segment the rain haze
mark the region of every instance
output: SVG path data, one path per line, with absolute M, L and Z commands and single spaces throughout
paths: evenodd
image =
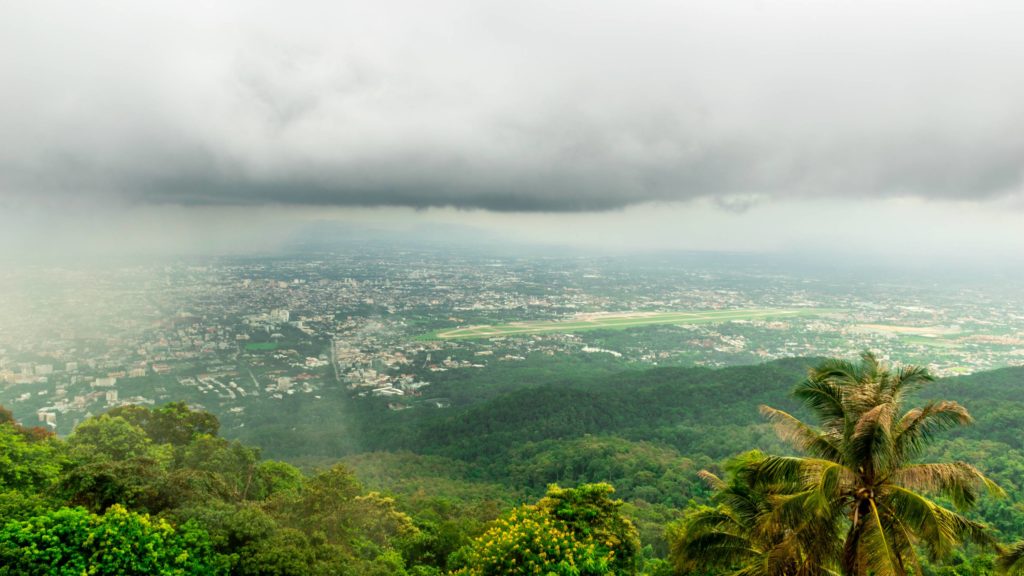
M 376 576 L 1024 576 L 1024 0 L 0 0 L 0 574 Z
M 64 3 L 43 1 L 4 4 L 0 28 L 0 201 L 3 246 L 9 255 L 91 252 L 204 253 L 275 250 L 312 222 L 434 232 L 467 227 L 503 241 L 621 250 L 677 249 L 770 252 L 816 251 L 966 258 L 1015 255 L 1024 240 L 1024 75 L 1019 64 L 1024 58 L 1024 8 L 1017 2 L 851 1 L 411 2 Z

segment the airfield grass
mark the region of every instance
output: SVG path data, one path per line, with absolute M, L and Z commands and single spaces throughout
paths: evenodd
M 424 339 L 476 339 L 558 332 L 577 332 L 593 330 L 623 329 L 660 324 L 707 324 L 725 322 L 735 320 L 758 320 L 813 316 L 829 313 L 841 312 L 839 310 L 802 308 L 803 309 L 764 309 L 714 310 L 683 312 L 631 313 L 618 315 L 598 316 L 588 319 L 522 322 L 489 326 L 475 326 L 460 328 L 439 330 L 424 336 Z
M 958 343 L 941 338 L 932 338 L 920 336 L 903 336 L 902 339 L 903 343 L 921 345 L 936 348 L 959 348 L 962 346 Z

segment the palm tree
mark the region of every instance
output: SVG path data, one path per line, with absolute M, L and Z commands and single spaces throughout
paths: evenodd
M 1024 541 L 1015 543 L 1007 548 L 1001 549 L 997 561 L 996 566 L 1000 574 L 1004 574 L 1012 576 L 1018 576 L 1024 573 Z
M 760 412 L 774 423 L 779 436 L 807 455 L 798 457 L 767 456 L 751 464 L 750 473 L 757 484 L 778 489 L 775 507 L 778 516 L 810 517 L 846 530 L 837 564 L 848 576 L 871 574 L 901 576 L 908 573 L 908 564 L 921 574 L 916 551 L 919 546 L 936 560 L 965 540 L 992 543 L 983 526 L 959 514 L 974 504 L 981 489 L 1000 496 L 1001 489 L 967 462 L 915 463 L 928 441 L 937 433 L 973 421 L 965 408 L 953 401 L 936 401 L 902 412 L 906 394 L 934 380 L 926 369 L 912 365 L 892 370 L 869 352 L 863 352 L 859 362 L 830 359 L 811 369 L 808 378 L 798 385 L 794 394 L 816 415 L 820 426 L 815 428 L 782 411 L 763 405 Z M 926 492 L 944 497 L 952 503 L 956 512 L 927 497 Z
M 833 572 L 833 558 L 839 557 L 837 523 L 818 517 L 779 514 L 778 500 L 786 490 L 781 486 L 767 486 L 756 481 L 754 474 L 766 456 L 755 450 L 737 457 L 727 464 L 727 481 L 707 471 L 702 471 L 699 476 L 715 490 L 715 507 L 704 506 L 690 510 L 681 523 L 672 527 L 670 555 L 677 572 L 692 573 L 710 569 L 729 572 L 736 576 L 815 576 Z

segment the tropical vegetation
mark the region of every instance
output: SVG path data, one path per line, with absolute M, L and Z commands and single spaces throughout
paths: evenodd
M 483 575 L 488 574 L 620 575 L 819 574 L 943 576 L 1024 572 L 1024 544 L 1000 544 L 1024 538 L 1024 442 L 1016 431 L 1024 390 L 1024 370 L 1012 369 L 935 382 L 923 368 L 891 366 L 869 353 L 856 360 L 794 360 L 726 369 L 661 369 L 592 380 L 548 382 L 497 394 L 460 411 L 369 413 L 348 422 L 364 440 L 364 450 L 343 459 L 297 459 L 292 464 L 263 458 L 260 450 L 223 436 L 216 416 L 178 402 L 156 407 L 122 406 L 83 421 L 67 439 L 17 423 L 10 412 L 0 409 L 0 575 L 105 573 L 270 575 L 311 574 Z M 966 407 L 945 397 L 964 398 L 978 420 L 975 426 Z
M 735 461 L 728 483 L 708 474 L 720 505 L 691 512 L 672 550 L 681 569 L 711 560 L 723 567 L 736 566 L 738 574 L 817 574 L 834 571 L 851 576 L 921 573 L 920 548 L 933 562 L 946 556 L 963 543 L 994 544 L 994 538 L 984 525 L 962 515 L 975 504 L 982 490 L 999 497 L 1003 491 L 969 462 L 918 462 L 926 444 L 940 432 L 972 422 L 966 408 L 953 401 L 938 400 L 904 411 L 907 395 L 933 379 L 924 368 L 913 366 L 890 369 L 869 351 L 857 362 L 830 359 L 815 367 L 794 393 L 819 420 L 816 428 L 781 410 L 762 405 L 761 412 L 775 424 L 778 435 L 804 454 L 795 456 L 774 456 L 751 453 Z M 950 508 L 928 495 L 943 498 Z

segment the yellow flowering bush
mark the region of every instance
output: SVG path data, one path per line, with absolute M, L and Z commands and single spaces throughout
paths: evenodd
M 615 555 L 590 539 L 579 541 L 566 524 L 534 506 L 521 506 L 500 519 L 487 531 L 475 540 L 465 554 L 464 562 L 465 566 L 453 574 L 461 576 L 494 576 L 501 575 L 518 576 L 594 576 L 611 574 L 610 563 Z
M 562 576 L 635 575 L 639 548 L 639 537 L 633 524 L 621 514 L 621 501 L 612 499 L 614 488 L 604 483 L 582 484 L 575 488 L 561 488 L 556 485 L 549 486 L 546 496 L 535 505 L 516 508 L 493 524 L 490 529 L 461 551 L 455 565 L 461 564 L 463 568 L 453 574 L 460 576 L 488 576 L 521 575 Z

